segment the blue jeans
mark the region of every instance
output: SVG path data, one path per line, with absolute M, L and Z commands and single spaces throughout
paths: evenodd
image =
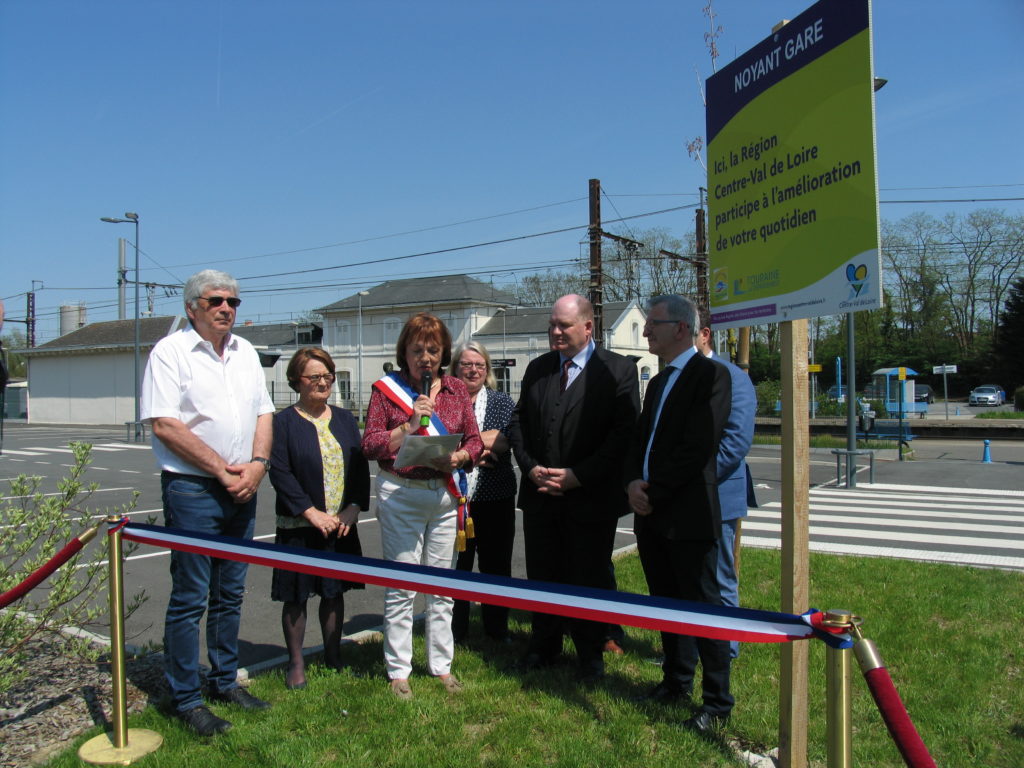
M 719 543 L 719 557 L 717 571 L 722 605 L 734 607 L 739 607 L 738 586 L 738 578 L 735 568 L 734 546 L 738 519 L 722 520 L 722 533 Z M 739 653 L 739 641 L 730 641 L 730 654 L 732 658 L 737 658 Z
M 165 671 L 174 708 L 181 713 L 202 704 L 199 673 L 199 621 L 207 612 L 207 649 L 211 670 L 207 680 L 211 690 L 222 692 L 237 687 L 238 635 L 247 564 L 172 550 L 170 565 L 172 588 L 165 617 Z M 254 531 L 256 499 L 237 505 L 220 483 L 212 478 L 164 472 L 161 481 L 166 526 L 183 530 L 251 539 Z

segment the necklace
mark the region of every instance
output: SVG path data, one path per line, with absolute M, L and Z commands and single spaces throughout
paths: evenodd
M 325 404 L 319 416 L 315 415 L 298 403 L 296 403 L 295 408 L 310 418 L 316 420 L 320 420 L 324 418 L 325 414 L 329 414 L 330 410 Z

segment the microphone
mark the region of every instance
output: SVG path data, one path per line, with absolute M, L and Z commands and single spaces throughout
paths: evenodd
M 421 383 L 421 394 L 429 397 L 432 384 L 432 377 L 431 372 L 427 371 L 422 374 Z M 430 417 L 427 415 L 422 415 L 420 422 L 420 427 L 426 427 L 429 425 Z

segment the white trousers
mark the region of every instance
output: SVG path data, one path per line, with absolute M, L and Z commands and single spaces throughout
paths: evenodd
M 381 527 L 383 558 L 394 561 L 448 568 L 454 567 L 457 522 L 457 504 L 445 488 L 410 488 L 389 480 L 384 473 L 379 473 L 376 482 L 378 519 Z M 414 591 L 388 588 L 385 592 L 384 623 L 384 656 L 389 679 L 409 678 L 412 668 L 413 642 Z M 454 643 L 451 626 L 453 598 L 425 594 L 426 602 L 425 641 L 428 670 L 431 675 L 444 675 L 450 672 L 454 651 Z

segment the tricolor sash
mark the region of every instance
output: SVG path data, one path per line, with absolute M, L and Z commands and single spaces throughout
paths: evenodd
M 462 468 L 452 471 L 446 486 L 453 498 L 457 499 L 457 550 L 461 552 L 466 549 L 466 538 L 474 538 L 474 530 L 469 508 L 467 474 Z M 391 372 L 374 382 L 373 387 L 405 413 L 407 417 L 412 415 L 414 402 L 420 395 L 396 372 Z M 424 435 L 446 435 L 450 433 L 436 413 L 432 413 L 427 427 L 422 426 L 413 434 Z

